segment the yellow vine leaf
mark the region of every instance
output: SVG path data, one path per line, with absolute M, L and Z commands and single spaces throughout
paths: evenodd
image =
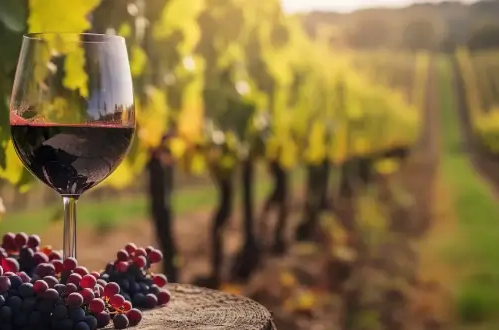
M 69 89 L 74 90 L 79 90 L 80 95 L 83 97 L 88 97 L 88 89 L 87 85 L 88 81 L 88 77 L 85 70 L 85 56 L 84 51 L 81 47 L 77 47 L 77 48 L 69 52 L 64 63 L 66 74 L 63 81 L 64 86 Z
M 118 32 L 117 34 L 123 37 L 128 38 L 130 35 L 131 37 L 132 30 L 130 24 L 127 23 L 123 23 L 118 30 Z
M 184 154 L 187 149 L 187 143 L 181 138 L 172 138 L 169 142 L 169 146 L 172 156 L 177 159 L 181 158 Z
M 72 1 L 60 0 L 29 0 L 29 4 L 30 14 L 28 20 L 28 28 L 29 32 L 40 32 L 44 31 L 59 32 L 82 32 L 92 27 L 86 16 L 100 3 L 100 0 L 76 0 Z
M 21 178 L 22 174 L 24 170 L 24 166 L 20 160 L 16 152 L 13 144 L 11 140 L 8 140 L 5 152 L 6 161 L 6 165 L 5 169 L 0 167 L 0 177 L 6 180 L 12 184 L 17 184 Z
M 104 184 L 111 186 L 117 189 L 122 189 L 132 184 L 135 178 L 134 173 L 128 160 L 126 158 L 120 165 L 103 183 Z
M 205 159 L 204 155 L 198 152 L 194 154 L 193 154 L 191 159 L 190 166 L 190 172 L 195 175 L 200 175 L 206 173 L 207 169 L 206 159 Z
M 141 75 L 144 69 L 147 62 L 147 56 L 145 52 L 141 47 L 137 46 L 132 46 L 130 50 L 130 70 L 133 78 Z
M 392 159 L 385 159 L 375 163 L 375 170 L 379 173 L 384 175 L 388 175 L 396 172 L 399 168 L 399 163 L 396 161 Z

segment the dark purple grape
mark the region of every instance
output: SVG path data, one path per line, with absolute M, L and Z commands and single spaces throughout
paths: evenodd
M 90 328 L 88 324 L 84 321 L 79 321 L 81 322 L 76 323 L 74 327 L 73 326 L 73 330 L 90 330 Z
M 57 305 L 54 309 L 52 314 L 53 316 L 54 317 L 59 320 L 66 318 L 68 315 L 68 309 L 66 306 L 62 305 Z
M 72 330 L 74 325 L 74 322 L 70 319 L 65 319 L 58 321 L 56 324 L 55 329 L 66 330 Z
M 122 314 L 118 314 L 114 316 L 113 321 L 113 322 L 115 329 L 119 329 L 118 330 L 127 328 L 129 325 L 129 321 L 126 315 Z
M 42 316 L 40 312 L 38 311 L 33 311 L 29 314 L 28 319 L 28 325 L 32 327 L 39 327 L 42 322 Z
M 13 325 L 18 329 L 21 329 L 28 324 L 28 314 L 24 313 L 18 313 L 14 314 L 14 317 L 12 321 Z
M 34 287 L 33 289 L 33 284 L 29 283 L 22 283 L 19 287 L 18 291 L 20 296 L 23 298 L 33 297 L 35 294 Z
M 98 328 L 103 328 L 109 325 L 109 324 L 111 320 L 110 314 L 106 312 L 103 312 L 96 315 L 97 320 Z
M 81 308 L 71 308 L 69 311 L 69 316 L 71 320 L 76 323 L 77 322 L 84 321 L 85 319 L 85 311 Z
M 68 295 L 72 293 L 77 292 L 78 290 L 77 286 L 71 283 L 67 283 L 69 284 L 66 284 L 66 294 L 68 294 Z
M 23 283 L 22 279 L 17 275 L 13 275 L 9 277 L 11 284 L 11 288 L 17 290 Z
M 11 310 L 13 313 L 17 313 L 20 311 L 21 311 L 23 303 L 22 299 L 18 296 L 12 296 L 6 299 L 6 306 L 8 306 Z
M 66 291 L 66 286 L 63 284 L 55 284 L 53 288 L 58 292 L 61 297 Z
M 0 307 L 2 307 L 5 303 L 6 300 L 4 296 L 2 295 L 0 295 Z
M 158 301 L 157 297 L 153 294 L 147 294 L 145 297 L 144 303 L 144 307 L 147 308 L 151 309 L 157 306 Z
M 9 306 L 6 305 L 0 308 L 0 319 L 2 322 L 3 323 L 9 323 L 12 317 L 13 312 Z
M 35 297 L 31 297 L 23 299 L 22 311 L 26 312 L 30 312 L 34 310 L 36 306 L 37 302 Z
M 85 322 L 86 322 L 90 330 L 96 330 L 98 327 L 98 322 L 95 316 L 91 315 L 87 315 L 85 318 Z

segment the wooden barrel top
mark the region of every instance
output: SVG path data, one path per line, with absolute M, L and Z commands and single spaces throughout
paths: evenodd
M 276 330 L 271 313 L 264 307 L 251 299 L 222 292 L 190 285 L 178 284 L 169 284 L 167 288 L 171 291 L 172 299 L 168 306 L 145 312 L 142 322 L 135 328 L 141 330 Z

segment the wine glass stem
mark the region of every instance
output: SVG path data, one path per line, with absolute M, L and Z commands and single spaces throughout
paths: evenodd
M 71 257 L 76 258 L 76 210 L 77 198 L 69 196 L 63 196 L 64 216 L 64 228 L 63 245 L 63 249 L 64 259 Z

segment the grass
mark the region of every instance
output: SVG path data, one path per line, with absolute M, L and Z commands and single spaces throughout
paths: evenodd
M 83 226 L 109 228 L 132 221 L 141 221 L 148 218 L 148 203 L 145 195 L 129 196 L 120 198 L 112 197 L 100 200 L 86 200 L 83 196 L 78 205 L 78 224 Z M 41 233 L 54 221 L 61 220 L 62 201 L 60 205 L 52 205 L 34 210 L 28 210 L 5 215 L 0 224 L 0 234 L 11 231 L 16 232 L 22 231 L 32 233 Z M 176 216 L 197 211 L 208 210 L 215 205 L 218 197 L 215 187 L 211 185 L 196 187 L 186 187 L 176 190 L 173 197 L 173 205 Z M 271 187 L 272 181 L 264 174 L 260 175 L 255 186 L 255 196 L 257 200 L 262 200 Z M 292 176 L 294 183 L 299 181 L 302 176 L 300 172 Z
M 469 158 L 461 147 L 461 139 L 453 86 L 452 66 L 447 59 L 441 58 L 438 66 L 439 86 L 442 133 L 442 147 L 441 172 L 446 183 L 449 187 L 450 197 L 458 219 L 458 233 L 449 251 L 448 256 L 455 264 L 458 270 L 458 283 L 455 294 L 456 298 L 455 312 L 460 322 L 467 329 L 497 329 L 499 322 L 498 315 L 499 307 L 499 249 L 497 245 L 499 241 L 499 206 L 489 186 L 477 172 L 474 168 Z

